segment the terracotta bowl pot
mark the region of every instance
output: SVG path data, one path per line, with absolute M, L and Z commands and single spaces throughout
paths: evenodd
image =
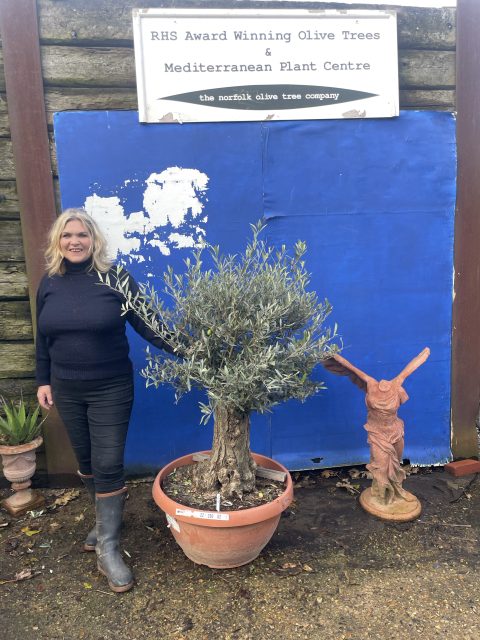
M 204 564 L 212 568 L 230 568 L 247 564 L 256 558 L 271 538 L 277 527 L 281 514 L 289 505 L 293 498 L 293 483 L 288 470 L 281 464 L 267 457 L 253 453 L 251 454 L 257 465 L 287 473 L 287 477 L 285 490 L 278 498 L 264 505 L 237 511 L 203 511 L 177 503 L 164 493 L 161 486 L 163 479 L 178 467 L 195 464 L 192 459 L 193 454 L 184 456 L 173 461 L 162 469 L 155 479 L 152 491 L 155 502 L 166 514 L 170 530 L 187 557 L 197 564 Z

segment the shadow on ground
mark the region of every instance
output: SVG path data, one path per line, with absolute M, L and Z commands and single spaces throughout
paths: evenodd
M 131 593 L 113 595 L 96 569 L 95 554 L 81 552 L 83 537 L 91 526 L 93 514 L 85 490 L 43 490 L 48 507 L 44 514 L 13 520 L 3 511 L 0 515 L 0 635 L 3 640 L 157 640 L 166 639 L 191 640 L 320 640 L 386 640 L 397 637 L 454 640 L 478 640 L 480 625 L 479 583 L 480 549 L 480 480 L 475 476 L 458 481 L 439 469 L 412 474 L 403 485 L 421 500 L 424 511 L 415 523 L 387 524 L 364 513 L 358 503 L 358 491 L 370 484 L 369 480 L 354 478 L 346 468 L 327 478 L 320 472 L 296 474 L 295 502 L 285 514 L 276 535 L 255 562 L 235 570 L 213 570 L 193 564 L 180 551 L 166 527 L 165 519 L 151 500 L 150 483 L 143 481 L 131 482 L 121 546 L 136 575 L 137 583 Z M 352 490 L 335 486 L 341 480 L 349 480 Z

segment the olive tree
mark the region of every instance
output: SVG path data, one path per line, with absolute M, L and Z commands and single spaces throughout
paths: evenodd
M 251 225 L 253 237 L 241 254 L 223 255 L 218 246 L 205 244 L 186 259 L 184 272 L 176 274 L 170 266 L 163 278 L 163 292 L 169 300 L 167 305 L 152 284 L 140 285 L 140 294 L 133 296 L 127 293 L 127 281 L 119 267 L 116 280 L 107 283 L 125 295 L 123 313 L 132 310 L 181 357 L 175 358 L 147 351 L 147 364 L 142 373 L 148 386 L 157 387 L 165 382 L 174 386 L 177 400 L 194 386 L 206 390 L 206 400 L 200 404 L 203 423 L 213 414 L 214 432 L 210 459 L 198 465 L 195 475 L 195 484 L 199 490 L 216 490 L 227 496 L 241 496 L 255 488 L 255 463 L 250 454 L 250 414 L 255 411 L 263 413 L 275 405 L 293 398 L 302 401 L 324 387 L 323 383 L 310 378 L 314 367 L 340 349 L 335 342 L 336 328 L 326 330 L 323 325 L 332 308 L 328 301 L 319 302 L 315 292 L 306 290 L 310 280 L 304 264 L 305 242 L 298 241 L 291 256 L 284 245 L 276 250 L 261 239 L 262 224 Z

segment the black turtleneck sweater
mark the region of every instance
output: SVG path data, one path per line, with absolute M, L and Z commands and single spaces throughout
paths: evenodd
M 144 338 L 155 346 L 171 353 L 172 349 L 160 339 L 131 311 L 121 316 L 121 307 L 124 299 L 122 294 L 102 284 L 96 271 L 88 271 L 92 261 L 76 264 L 65 261 L 66 271 L 64 275 L 44 276 L 39 286 L 37 300 L 36 375 L 38 385 L 49 385 L 51 374 L 59 379 L 80 380 L 104 379 L 131 373 L 132 365 L 128 356 L 129 348 L 125 330 L 126 320 Z M 132 296 L 138 292 L 138 285 L 124 269 L 121 277 L 127 275 Z M 116 268 L 112 268 L 109 273 L 112 283 L 116 277 Z

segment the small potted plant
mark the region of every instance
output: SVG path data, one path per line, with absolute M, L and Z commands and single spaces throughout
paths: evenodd
M 38 507 L 44 504 L 43 496 L 30 488 L 31 480 L 36 468 L 36 450 L 43 442 L 41 435 L 41 428 L 45 418 L 41 419 L 39 405 L 29 406 L 22 397 L 17 401 L 9 401 L 1 396 L 0 401 L 0 428 L 0 454 L 2 459 L 3 473 L 6 479 L 12 483 L 13 495 L 1 502 L 2 506 L 13 516 L 21 516 L 27 511 Z
M 169 344 L 181 357 L 176 359 L 147 352 L 147 366 L 142 372 L 148 386 L 173 385 L 177 400 L 194 386 L 205 390 L 206 401 L 200 404 L 203 422 L 214 416 L 214 431 L 211 451 L 183 457 L 166 466 L 157 476 L 153 489 L 154 500 L 166 513 L 171 531 L 188 557 L 196 562 L 219 568 L 242 565 L 255 558 L 273 534 L 281 514 L 293 498 L 292 484 L 287 469 L 274 460 L 250 452 L 250 416 L 252 412 L 267 412 L 275 405 L 293 398 L 302 401 L 325 386 L 310 377 L 315 366 L 339 350 L 334 341 L 336 330 L 324 329 L 322 324 L 332 309 L 328 301 L 319 302 L 315 293 L 307 290 L 309 279 L 303 259 L 306 249 L 305 242 L 297 242 L 292 256 L 284 246 L 276 250 L 260 238 L 264 226 L 252 224 L 253 238 L 241 255 L 222 255 L 218 247 L 206 244 L 185 260 L 185 273 L 175 274 L 171 268 L 164 274 L 165 292 L 171 304 L 165 305 L 152 285 L 142 285 L 137 296 L 131 297 L 123 287 L 121 267 L 114 282 L 104 282 L 125 295 L 124 312 L 132 310 L 149 325 L 156 335 Z M 162 484 L 173 470 L 190 466 L 189 482 L 195 493 L 217 501 L 213 508 L 201 509 L 178 503 L 164 492 Z M 276 470 L 286 479 L 281 494 L 266 504 L 233 510 L 230 506 L 236 500 L 242 508 L 247 496 L 255 494 L 257 475 L 275 475 Z M 234 542 L 232 532 L 236 526 L 244 539 Z M 259 540 L 250 537 L 258 532 L 262 534 Z

